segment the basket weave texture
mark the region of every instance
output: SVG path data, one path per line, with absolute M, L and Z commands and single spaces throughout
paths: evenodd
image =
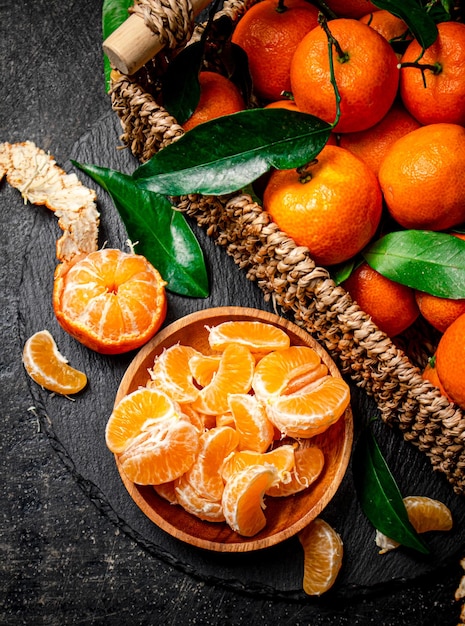
M 421 370 L 435 350 L 438 336 L 421 320 L 395 341 L 379 330 L 342 287 L 336 285 L 325 268 L 316 266 L 307 248 L 300 247 L 276 226 L 269 215 L 249 195 L 233 195 L 219 197 L 194 195 L 178 198 L 177 207 L 199 223 L 216 243 L 224 247 L 238 265 L 283 312 L 292 314 L 295 322 L 304 328 L 325 346 L 343 373 L 375 399 L 383 422 L 399 428 L 405 439 L 415 445 L 428 456 L 434 469 L 443 473 L 457 494 L 465 494 L 465 416 L 459 408 L 450 402 L 432 385 L 421 377 Z M 140 13 L 154 32 L 169 31 L 165 38 L 167 48 L 135 75 L 127 76 L 113 72 L 111 93 L 112 106 L 120 119 L 123 131 L 121 140 L 140 161 L 146 161 L 158 151 L 179 138 L 184 132 L 181 126 L 157 101 L 159 93 L 159 78 L 166 67 L 166 59 L 182 47 L 199 39 L 205 25 L 192 29 L 192 11 L 187 0 L 138 0 L 133 10 Z M 234 24 L 258 0 L 226 0 L 222 10 L 214 17 L 228 16 Z M 215 63 L 214 54 L 206 60 L 206 67 L 211 68 Z

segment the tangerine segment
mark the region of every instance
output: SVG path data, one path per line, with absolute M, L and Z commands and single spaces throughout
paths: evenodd
M 165 318 L 167 306 L 164 281 L 156 269 L 142 255 L 130 254 L 114 249 L 103 249 L 87 255 L 73 264 L 61 264 L 56 268 L 53 295 L 53 306 L 58 321 L 67 332 L 86 346 L 100 353 L 113 354 L 134 350 L 147 342 L 158 330 Z
M 221 355 L 206 355 L 199 353 L 197 353 L 190 358 L 189 363 L 189 369 L 195 381 L 203 388 L 211 382 L 218 369 L 221 359 Z
M 273 466 L 253 465 L 245 468 L 232 476 L 226 483 L 222 499 L 223 512 L 226 520 L 232 530 L 244 536 L 250 537 L 256 534 L 266 526 L 266 518 L 263 511 L 264 505 L 264 495 L 266 491 L 277 479 L 277 469 Z
M 266 405 L 268 416 L 275 426 L 285 435 L 300 438 L 308 438 L 325 431 L 342 416 L 350 401 L 350 392 L 349 387 L 345 381 L 339 378 L 327 376 L 316 386 L 307 392 L 271 398 Z
M 252 383 L 252 387 L 255 394 L 259 399 L 266 400 L 270 398 L 282 394 L 291 381 L 303 375 L 316 370 L 319 366 L 321 362 L 320 357 L 315 350 L 306 346 L 292 346 L 283 350 L 272 352 L 262 358 L 256 367 Z
M 27 340 L 24 346 L 22 358 L 24 366 L 29 376 L 38 384 L 44 388 L 55 393 L 65 395 L 78 393 L 86 386 L 87 382 L 86 374 L 70 366 L 67 360 L 59 351 L 55 341 L 49 331 L 43 330 L 35 333 Z
M 235 451 L 226 458 L 221 468 L 221 474 L 226 482 L 232 475 L 252 465 L 262 465 L 264 466 L 271 465 L 275 467 L 278 473 L 277 479 L 281 482 L 287 482 L 290 478 L 290 473 L 293 469 L 295 464 L 294 447 L 289 444 L 285 444 L 267 452 L 262 453 L 246 450 Z
M 252 353 L 245 347 L 239 344 L 229 344 L 224 351 L 216 374 L 210 383 L 200 390 L 198 397 L 192 404 L 193 408 L 203 413 L 214 415 L 225 413 L 229 410 L 228 399 L 228 394 L 233 393 L 246 393 L 250 390 L 251 386 L 255 363 Z
M 200 445 L 198 454 L 194 464 L 186 474 L 185 478 L 189 482 L 199 495 L 211 501 L 217 501 L 221 500 L 224 488 L 224 482 L 220 473 L 220 469 L 225 459 L 231 452 L 237 448 L 239 441 L 239 435 L 234 429 L 228 426 L 211 428 L 200 436 Z
M 158 387 L 168 393 L 173 400 L 182 403 L 188 403 L 192 402 L 197 398 L 199 391 L 198 387 L 194 384 L 192 375 L 189 368 L 189 362 L 192 357 L 196 355 L 200 355 L 193 347 L 176 344 L 164 350 L 155 360 L 152 370 L 149 372 L 152 380 Z
M 315 446 L 309 447 L 301 447 L 295 450 L 294 454 L 295 460 L 295 466 L 290 474 L 290 480 L 286 481 L 282 481 L 267 490 L 267 495 L 275 497 L 285 497 L 302 491 L 315 482 L 322 472 L 325 462 L 324 455 L 321 449 Z
M 240 344 L 250 349 L 251 352 L 266 353 L 276 350 L 280 350 L 289 347 L 290 343 L 290 339 L 286 332 L 279 328 L 273 325 L 259 321 L 228 321 L 220 324 L 214 327 L 209 327 L 209 344 L 212 349 L 222 351 L 231 343 Z
M 326 522 L 322 518 L 317 518 L 297 535 L 304 551 L 304 565 L 303 588 L 306 594 L 318 596 L 327 591 L 333 586 L 342 565 L 343 553 L 343 543 L 338 533 Z
M 180 416 L 180 407 L 166 394 L 158 389 L 141 388 L 123 397 L 113 410 L 107 423 L 105 433 L 107 448 L 116 455 L 123 452 L 141 432 L 145 431 L 162 418 L 174 418 Z
M 167 501 L 171 504 L 178 504 L 178 501 L 175 489 L 176 484 L 176 480 L 167 482 L 157 485 L 153 485 L 154 490 L 159 496 Z
M 142 485 L 155 485 L 172 481 L 184 474 L 194 463 L 199 446 L 199 433 L 189 420 L 183 417 L 178 418 L 168 417 L 159 420 L 147 429 L 140 432 L 125 449 L 118 459 L 122 470 L 132 482 Z
M 420 533 L 432 531 L 448 531 L 452 529 L 453 523 L 452 515 L 450 509 L 440 501 L 424 496 L 407 496 L 403 500 L 410 521 L 416 532 Z M 377 546 L 381 548 L 379 553 L 383 554 L 393 549 L 397 548 L 400 544 L 377 530 L 375 541 Z
M 211 500 L 203 497 L 194 489 L 184 475 L 175 481 L 175 490 L 178 503 L 189 513 L 204 521 L 217 522 L 224 522 L 225 518 L 223 512 L 221 501 L 217 502 Z
M 255 451 L 261 453 L 265 452 L 274 440 L 274 426 L 268 418 L 263 404 L 257 400 L 255 396 L 247 394 L 229 394 L 229 404 L 234 420 L 235 426 L 239 436 L 239 449 Z

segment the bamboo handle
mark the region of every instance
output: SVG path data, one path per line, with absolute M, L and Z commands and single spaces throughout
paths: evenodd
M 113 67 L 125 75 L 132 75 L 150 60 L 163 48 L 163 44 L 158 37 L 145 23 L 142 17 L 136 14 L 131 14 L 128 19 L 103 42 L 103 49 Z M 192 0 L 192 5 L 194 17 L 198 15 L 207 7 L 211 0 Z

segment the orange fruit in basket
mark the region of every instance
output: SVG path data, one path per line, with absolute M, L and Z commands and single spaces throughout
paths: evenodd
M 253 536 L 266 526 L 266 518 L 263 510 L 265 493 L 277 479 L 277 469 L 273 466 L 253 465 L 247 467 L 231 476 L 225 484 L 222 500 L 223 511 L 226 521 L 232 530 L 244 536 Z
M 324 455 L 321 449 L 315 446 L 304 447 L 302 446 L 295 450 L 294 454 L 295 460 L 295 465 L 291 472 L 289 481 L 282 481 L 272 487 L 267 491 L 267 495 L 275 497 L 286 497 L 307 489 L 311 485 L 318 479 L 324 467 Z
M 377 7 L 367 0 L 325 0 L 325 3 L 334 14 L 338 17 L 358 19 L 372 11 L 376 11 Z
M 343 543 L 338 533 L 326 522 L 320 518 L 316 518 L 305 528 L 299 532 L 298 537 L 304 551 L 304 565 L 303 588 L 306 594 L 319 596 L 327 591 L 333 586 L 342 565 L 343 555 Z
M 431 325 L 442 333 L 461 315 L 465 313 L 465 299 L 455 299 L 439 297 L 425 292 L 418 291 L 414 294 L 421 314 Z
M 162 353 L 156 357 L 152 369 L 149 371 L 151 379 L 151 387 L 155 386 L 166 392 L 172 399 L 178 402 L 185 403 L 193 402 L 197 397 L 200 389 L 194 384 L 193 377 L 189 367 L 190 359 L 201 354 L 192 347 L 179 344 L 175 344 L 168 348 L 164 349 Z
M 345 19 L 338 19 L 327 22 L 327 26 L 338 43 L 338 47 L 333 45 L 334 74 L 341 98 L 340 107 L 340 118 L 335 128 L 338 133 L 361 131 L 372 126 L 381 120 L 391 107 L 397 94 L 399 77 L 398 60 L 389 43 L 373 29 L 357 20 Z M 291 88 L 296 104 L 300 111 L 312 114 L 330 123 L 336 120 L 336 99 L 334 89 L 330 79 L 330 70 L 327 34 L 322 27 L 317 27 L 305 36 L 296 49 L 291 63 Z
M 182 124 L 184 130 L 188 131 L 200 124 L 219 117 L 235 113 L 245 109 L 245 103 L 240 91 L 236 85 L 229 79 L 219 73 L 207 71 L 203 71 L 199 73 L 200 93 L 200 98 L 196 108 L 190 118 Z
M 55 274 L 53 293 L 53 308 L 58 321 L 65 331 L 89 348 L 104 354 L 116 354 L 136 349 L 146 343 L 157 331 L 165 319 L 167 304 L 164 281 L 157 270 L 141 255 L 125 253 L 116 249 L 103 249 L 87 255 L 72 265 L 64 264 L 58 265 Z
M 420 44 L 415 40 L 410 43 L 401 60 L 400 87 L 400 93 L 405 106 L 422 124 L 430 124 L 443 122 L 461 124 L 465 124 L 465 24 L 451 21 L 437 24 L 438 36 L 435 42 L 425 50 L 423 56 Z
M 234 452 L 225 459 L 221 469 L 221 474 L 226 482 L 230 477 L 240 471 L 252 465 L 273 465 L 276 469 L 278 473 L 278 478 L 280 482 L 289 480 L 291 471 L 293 470 L 295 463 L 294 445 L 284 444 L 267 452 L 261 453 L 250 450 L 238 450 Z M 268 493 L 273 487 L 266 492 Z
M 261 453 L 265 452 L 273 441 L 274 437 L 274 427 L 267 417 L 264 406 L 259 402 L 255 396 L 248 394 L 229 394 L 228 400 L 230 409 L 233 417 L 236 430 L 239 436 L 239 449 L 244 450 L 249 450 Z
M 382 9 L 368 13 L 360 18 L 360 22 L 367 24 L 381 35 L 389 42 L 402 40 L 412 39 L 407 25 L 402 19 L 383 9 Z
M 447 397 L 447 395 L 439 379 L 436 366 L 436 357 L 434 354 L 429 360 L 422 373 L 422 378 L 428 381 L 436 387 L 438 388 L 441 394 Z
M 233 343 L 242 345 L 248 348 L 252 353 L 264 353 L 289 347 L 290 343 L 290 338 L 284 330 L 273 325 L 258 321 L 228 321 L 209 328 L 209 332 L 208 339 L 210 347 L 214 350 L 224 350 L 228 344 Z
M 252 382 L 252 388 L 257 398 L 266 401 L 271 397 L 278 396 L 285 392 L 288 386 L 292 381 L 316 372 L 320 372 L 321 359 L 317 352 L 310 347 L 306 346 L 290 346 L 289 348 L 271 353 L 265 356 L 260 360 L 255 369 Z
M 347 150 L 336 146 L 326 145 L 314 161 L 301 170 L 280 170 L 273 172 L 266 187 L 263 200 L 264 207 L 270 214 L 280 229 L 292 238 L 298 245 L 307 246 L 316 264 L 323 265 L 334 265 L 352 258 L 373 238 L 380 220 L 382 211 L 382 197 L 376 176 L 366 164 Z
M 310 438 L 325 431 L 342 416 L 350 401 L 350 392 L 349 387 L 343 379 L 331 376 L 326 376 L 311 385 L 305 387 L 301 392 L 270 398 L 266 403 L 266 409 L 269 419 L 283 435 L 298 438 Z
M 465 176 L 465 162 L 462 156 L 465 151 L 465 128 L 456 124 L 441 123 L 423 126 L 398 139 L 389 150 L 380 167 L 379 180 L 389 212 L 393 218 L 402 226 L 409 229 L 446 230 L 465 221 L 465 187 L 463 183 Z
M 232 343 L 227 345 L 224 351 L 217 371 L 211 382 L 200 390 L 197 398 L 191 405 L 194 409 L 202 413 L 213 415 L 225 413 L 229 410 L 228 399 L 228 393 L 246 393 L 250 390 L 251 386 L 255 363 L 255 360 L 251 352 L 245 347 L 239 344 Z
M 416 302 L 414 289 L 393 281 L 371 268 L 367 263 L 363 262 L 356 268 L 342 285 L 357 303 L 363 311 L 370 315 L 374 323 L 389 336 L 393 337 L 403 332 L 419 317 L 419 310 Z
M 452 529 L 453 523 L 452 515 L 450 509 L 440 501 L 424 496 L 408 496 L 403 499 L 404 504 L 406 508 L 409 520 L 417 533 L 421 533 L 435 531 L 447 531 Z M 379 554 L 383 554 L 393 549 L 397 548 L 400 544 L 377 530 L 376 535 L 376 543 L 381 549 Z
M 28 374 L 37 384 L 50 391 L 63 395 L 75 394 L 82 390 L 87 384 L 87 377 L 84 373 L 70 366 L 67 360 L 59 351 L 53 336 L 46 330 L 35 332 L 25 343 L 22 358 L 24 366 Z
M 446 329 L 439 342 L 436 352 L 436 366 L 439 379 L 446 393 L 451 399 L 463 409 L 465 409 L 465 344 L 464 340 L 465 334 L 465 314 L 463 314 Z
M 301 0 L 264 0 L 248 9 L 236 26 L 232 38 L 232 42 L 240 46 L 247 54 L 254 90 L 257 97 L 266 101 L 280 99 L 284 91 L 290 91 L 291 84 L 289 75 L 292 56 L 298 44 L 306 33 L 318 25 L 318 9 L 308 2 Z
M 380 166 L 389 149 L 397 139 L 420 127 L 419 122 L 407 112 L 405 108 L 401 103 L 396 101 L 388 112 L 381 121 L 366 130 L 353 133 L 345 133 L 340 136 L 339 143 L 340 147 L 347 149 L 360 158 L 378 175 Z
M 222 496 L 224 487 L 224 482 L 220 473 L 220 469 L 226 457 L 237 448 L 239 441 L 239 435 L 233 428 L 226 426 L 221 427 L 214 427 L 204 432 L 200 437 L 200 445 L 197 457 L 191 468 L 186 472 L 185 477 L 190 484 L 197 492 L 201 496 L 212 501 L 220 501 Z

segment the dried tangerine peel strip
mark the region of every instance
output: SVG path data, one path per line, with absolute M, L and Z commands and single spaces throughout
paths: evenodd
M 326 522 L 322 518 L 317 518 L 297 534 L 304 551 L 304 565 L 303 588 L 306 594 L 319 596 L 327 591 L 333 586 L 342 565 L 343 555 L 343 543 L 338 533 Z
M 37 205 L 44 205 L 55 213 L 59 220 L 59 225 L 63 232 L 62 237 L 57 241 L 56 256 L 62 262 L 70 262 L 75 258 L 97 250 L 98 244 L 99 213 L 96 206 L 96 193 L 82 184 L 74 173 L 68 174 L 58 166 L 52 156 L 36 146 L 33 142 L 27 141 L 14 144 L 6 143 L 0 144 L 0 180 L 5 176 L 8 183 L 13 187 L 19 190 L 24 200 Z
M 406 508 L 409 520 L 417 533 L 436 531 L 448 531 L 452 529 L 453 525 L 453 519 L 450 509 L 440 501 L 424 496 L 408 496 L 402 499 Z M 384 554 L 399 547 L 400 543 L 384 534 L 376 529 L 375 543 L 380 549 L 379 554 Z
M 60 353 L 53 337 L 46 329 L 35 333 L 26 341 L 23 350 L 22 358 L 24 366 L 29 376 L 38 384 L 49 391 L 63 395 L 75 394 L 82 390 L 87 384 L 86 374 L 70 366 L 67 359 Z

